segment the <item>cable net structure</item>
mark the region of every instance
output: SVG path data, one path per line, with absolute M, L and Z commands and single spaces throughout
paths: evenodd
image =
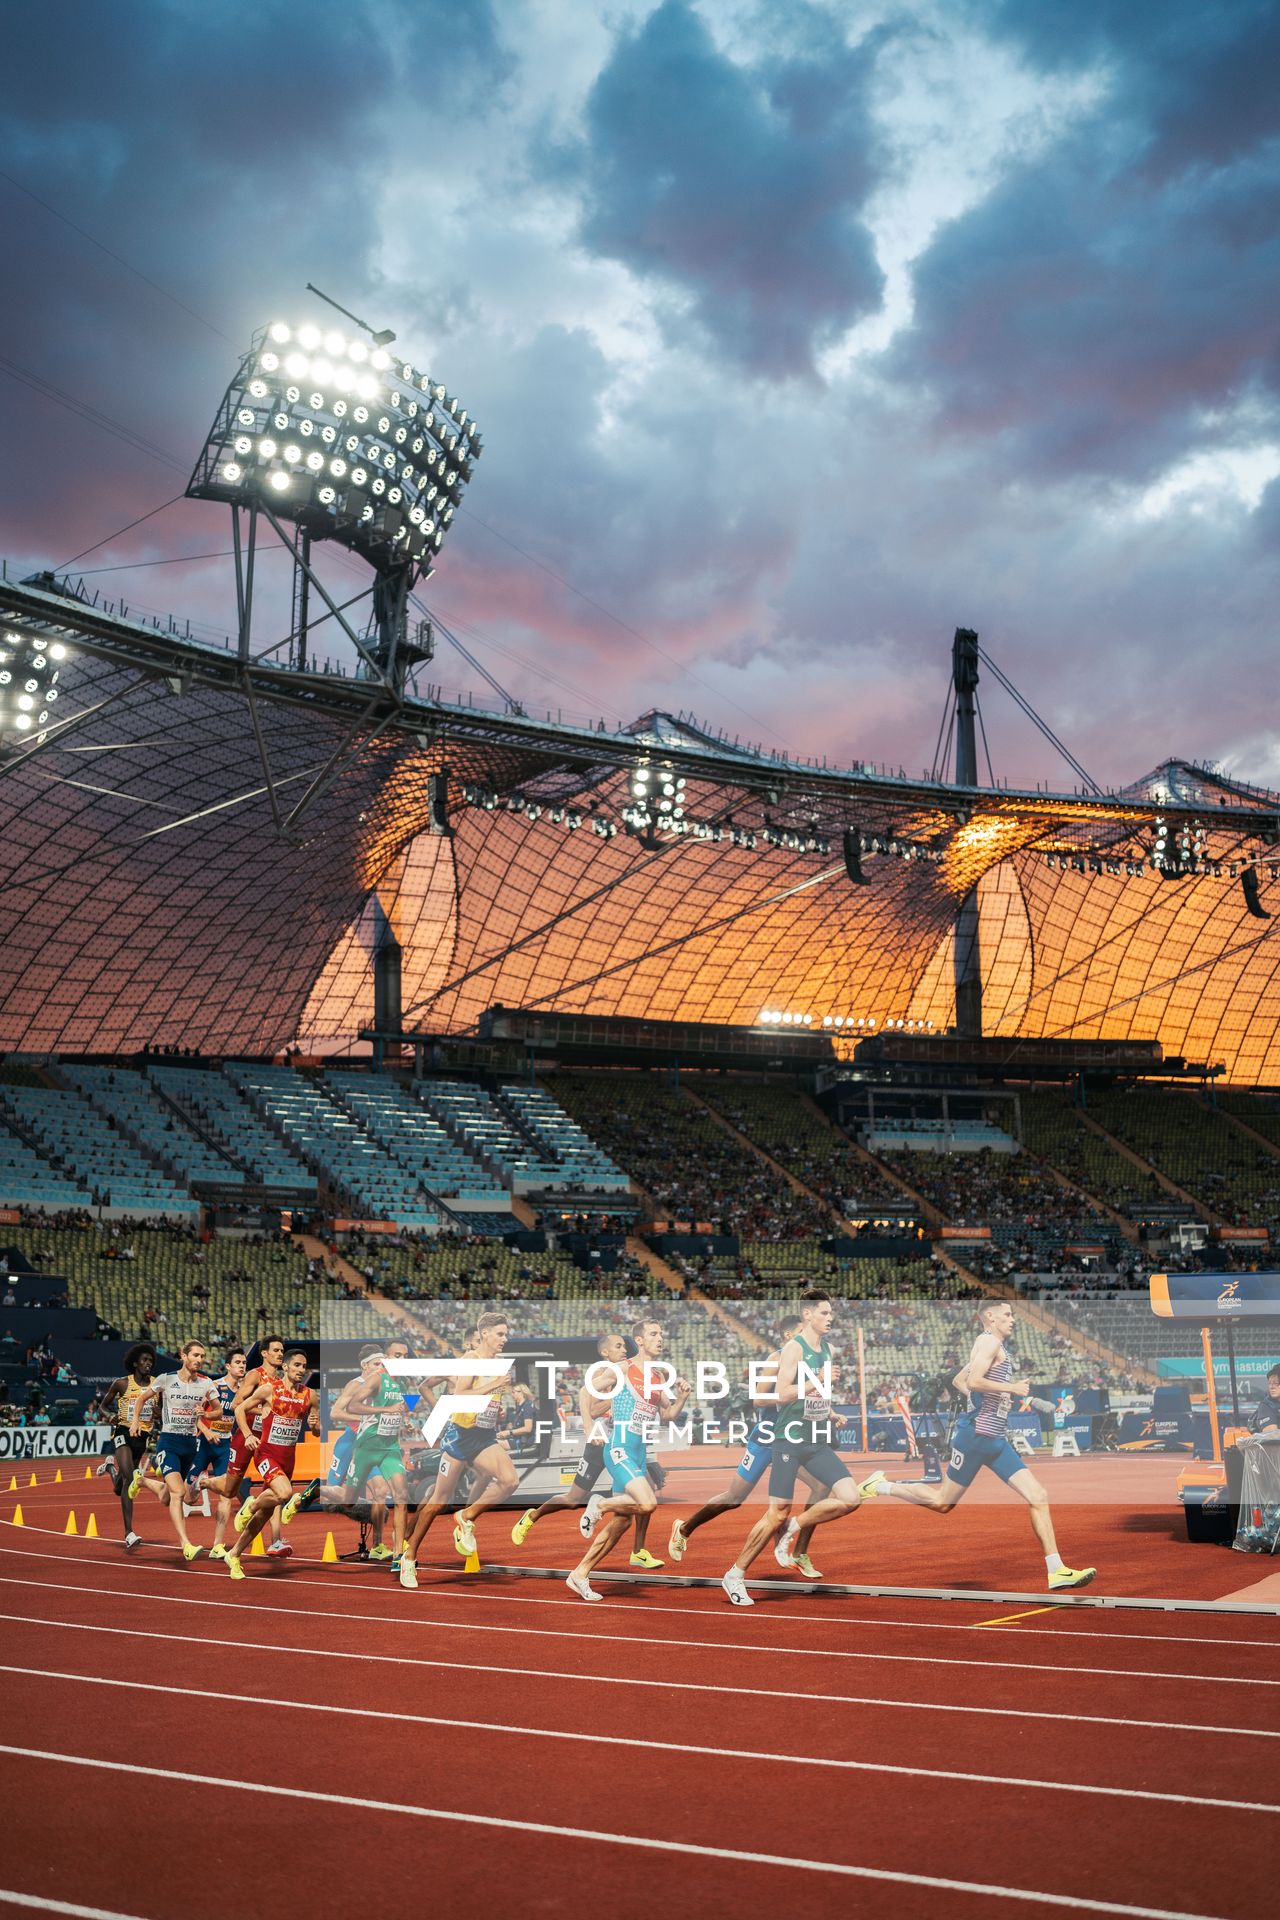
M 1280 1081 L 1278 796 L 1174 760 L 1112 795 L 1018 792 L 828 768 L 732 746 L 661 713 L 608 732 L 428 700 L 355 677 L 295 670 L 116 619 L 57 589 L 3 582 L 0 609 L 11 641 L 54 635 L 66 650 L 57 716 L 37 738 L 5 736 L 0 747 L 0 1050 L 112 1054 L 173 1044 L 215 1055 L 342 1049 L 373 1021 L 372 949 L 385 922 L 401 945 L 404 1028 L 463 1035 L 493 1006 L 754 1026 L 769 1008 L 831 1026 L 837 1052 L 868 1030 L 947 1028 L 954 1021 L 958 907 L 975 897 L 986 1035 L 1160 1040 L 1166 1054 L 1222 1066 L 1233 1081 Z

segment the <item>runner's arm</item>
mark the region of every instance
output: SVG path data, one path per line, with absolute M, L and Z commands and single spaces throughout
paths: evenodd
M 775 1395 L 770 1399 L 763 1400 L 761 1404 L 789 1405 L 803 1398 L 797 1383 L 801 1356 L 799 1342 L 793 1338 L 787 1341 L 780 1351 Z
M 159 1396 L 157 1389 L 153 1389 L 135 1400 L 130 1422 L 130 1436 L 138 1437 L 141 1431 L 141 1421 L 145 1412 L 149 1414 Z
M 236 1423 L 250 1450 L 256 1450 L 260 1436 L 254 1433 L 249 1423 L 248 1414 L 259 1405 L 265 1406 L 270 1401 L 270 1386 L 266 1383 L 261 1383 L 246 1398 L 237 1400 L 232 1407 Z
M 105 1418 L 115 1410 L 118 1405 L 119 1400 L 125 1389 L 125 1381 L 123 1376 L 108 1384 L 98 1404 L 98 1412 Z

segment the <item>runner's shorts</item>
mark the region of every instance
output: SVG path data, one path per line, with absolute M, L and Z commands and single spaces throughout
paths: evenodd
M 231 1435 L 223 1435 L 211 1439 L 200 1435 L 193 1472 L 197 1474 L 206 1472 L 215 1477 L 221 1477 L 227 1472 L 231 1455 Z
M 968 1487 L 983 1467 L 987 1467 L 1006 1483 L 1026 1465 L 1011 1444 L 1006 1434 L 982 1434 L 977 1431 L 972 1419 L 960 1419 L 954 1429 L 947 1472 L 948 1477 L 959 1486 Z
M 830 1445 L 807 1440 L 792 1439 L 780 1434 L 774 1444 L 768 1489 L 770 1499 L 790 1500 L 794 1495 L 797 1476 L 802 1468 L 817 1485 L 828 1488 L 849 1477 L 849 1469 Z
M 154 1456 L 157 1467 L 162 1476 L 175 1472 L 185 1479 L 193 1472 L 200 1442 L 196 1434 L 178 1434 L 162 1432 L 156 1445 Z

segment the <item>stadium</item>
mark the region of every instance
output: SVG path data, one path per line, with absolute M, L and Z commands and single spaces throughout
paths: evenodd
M 311 287 L 224 340 L 226 389 L 194 401 L 180 510 L 230 534 L 197 598 L 156 613 L 49 551 L 0 566 L 0 1568 L 8 1709 L 0 1749 L 10 1837 L 0 1908 L 126 1920 L 219 1912 L 246 1867 L 290 1875 L 320 1913 L 438 1881 L 459 1914 L 606 1899 L 626 1916 L 678 1897 L 708 1914 L 1049 1912 L 1227 1920 L 1268 1912 L 1280 1588 L 1280 792 L 1209 759 L 1173 758 L 1098 784 L 959 608 L 933 647 L 939 726 L 918 717 L 920 770 L 752 743 L 656 699 L 628 719 L 445 684 L 464 647 L 435 598 L 502 440 L 448 386 L 448 337 L 427 352 Z M 1008 696 L 1038 735 L 1032 778 L 996 778 L 981 696 Z M 131 519 L 76 557 L 126 552 Z

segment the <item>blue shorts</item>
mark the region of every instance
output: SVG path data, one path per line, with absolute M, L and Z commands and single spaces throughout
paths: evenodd
M 161 1432 L 153 1450 L 153 1456 L 157 1469 L 162 1476 L 171 1473 L 177 1473 L 185 1480 L 193 1473 L 201 1438 L 195 1434 L 180 1434 Z
M 341 1434 L 334 1447 L 331 1463 L 327 1476 L 327 1485 L 341 1485 L 345 1482 L 355 1443 L 355 1429 L 348 1428 Z
M 773 1453 L 773 1439 L 761 1439 L 761 1426 L 758 1422 L 749 1433 L 744 1453 L 735 1474 L 744 1481 L 747 1493 L 751 1491 L 771 1465 Z
M 609 1441 L 606 1452 L 606 1465 L 610 1475 L 613 1493 L 623 1494 L 631 1481 L 646 1478 L 647 1456 L 643 1440 L 638 1436 L 623 1436 Z
M 230 1465 L 231 1437 L 229 1434 L 212 1439 L 199 1435 L 192 1475 L 207 1472 L 217 1478 L 225 1475 Z
M 956 1424 L 952 1439 L 947 1475 L 955 1484 L 967 1488 L 982 1468 L 987 1467 L 1006 1483 L 1026 1466 L 1026 1461 L 1019 1456 L 1005 1434 L 982 1434 L 977 1431 L 971 1419 L 963 1419 Z
M 442 1439 L 442 1451 L 451 1457 L 465 1464 L 473 1462 L 484 1452 L 500 1443 L 496 1428 L 478 1426 L 462 1427 L 452 1424 L 446 1432 L 450 1437 Z

